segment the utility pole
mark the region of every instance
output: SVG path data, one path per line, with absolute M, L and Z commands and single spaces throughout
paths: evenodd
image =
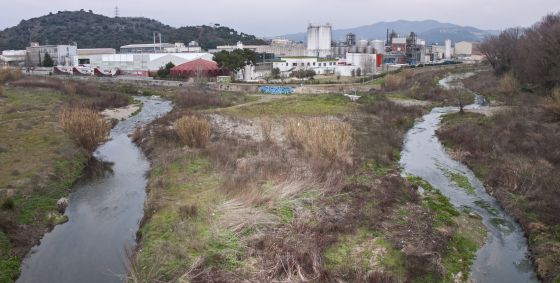
M 118 18 L 119 16 L 119 10 L 118 6 L 115 6 L 115 10 L 114 8 L 115 14 L 115 18 Z

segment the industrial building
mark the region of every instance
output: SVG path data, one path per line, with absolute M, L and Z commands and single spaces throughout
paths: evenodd
M 345 58 L 347 53 L 377 54 L 383 54 L 385 50 L 385 42 L 382 40 L 374 40 L 370 41 L 366 40 L 362 40 L 356 41 L 356 36 L 352 33 L 347 33 L 345 41 L 336 43 L 332 48 L 333 57 L 338 58 Z
M 291 41 L 283 39 L 273 39 L 270 45 L 245 45 L 241 42 L 239 42 L 235 45 L 225 45 L 219 46 L 215 49 L 209 50 L 209 53 L 214 53 L 222 51 L 226 51 L 230 52 L 237 49 L 248 49 L 253 51 L 257 53 L 266 54 L 273 54 L 275 58 L 286 57 L 301 56 L 305 56 L 307 52 L 306 45 L 299 43 L 295 43 Z
M 328 23 L 324 25 L 315 25 L 309 24 L 307 31 L 307 56 L 317 57 L 324 58 L 332 56 L 332 26 Z
M 122 53 L 162 53 L 167 48 L 174 48 L 175 46 L 174 44 L 168 43 L 151 43 L 149 44 L 133 44 L 121 46 L 119 49 L 121 54 Z
M 77 45 L 40 45 L 36 42 L 32 42 L 30 47 L 27 47 L 26 50 L 30 66 L 37 66 L 41 65 L 45 55 L 48 53 L 53 60 L 55 65 L 72 65 L 74 62 L 74 58 L 77 54 Z
M 301 57 L 283 57 L 277 61 L 273 62 L 273 68 L 278 68 L 283 76 L 286 77 L 291 73 L 295 71 L 302 70 L 314 70 L 316 74 L 335 74 L 335 70 L 337 63 L 337 59 L 332 59 L 313 57 L 308 57 L 305 56 Z
M 208 53 L 133 53 L 129 54 L 105 54 L 83 55 L 76 56 L 79 62 L 88 62 L 86 66 L 93 68 L 100 68 L 106 70 L 118 69 L 121 74 L 139 76 L 148 76 L 152 72 L 156 72 L 160 67 L 164 67 L 167 63 L 172 62 L 175 66 L 197 59 L 212 60 L 213 56 Z
M 455 56 L 460 59 L 462 59 L 468 61 L 480 61 L 484 58 L 480 50 L 480 43 L 476 42 L 471 42 L 463 41 L 461 42 L 457 42 L 455 45 Z
M 0 65 L 4 67 L 6 66 L 15 67 L 23 67 L 25 63 L 26 57 L 26 50 L 5 50 L 1 52 L 0 57 Z

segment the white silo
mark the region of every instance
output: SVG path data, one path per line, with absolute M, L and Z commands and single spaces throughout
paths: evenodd
M 451 41 L 452 40 L 449 39 L 445 40 L 445 59 L 451 59 Z
M 326 57 L 332 55 L 332 50 L 331 46 L 332 38 L 332 28 L 330 24 L 319 26 L 315 26 L 311 24 L 308 26 L 307 41 L 307 50 L 308 56 L 313 56 Z
M 323 50 L 329 50 L 331 49 L 332 35 L 332 28 L 330 24 L 325 24 L 327 25 L 319 26 L 319 41 L 318 39 L 319 44 L 318 49 Z
M 319 34 L 319 27 L 315 26 L 314 26 L 310 24 L 308 27 L 307 34 L 307 50 L 312 51 L 317 50 L 318 48 Z
M 369 43 L 374 47 L 375 51 L 375 53 L 380 54 L 384 54 L 385 44 L 383 40 L 373 40 Z

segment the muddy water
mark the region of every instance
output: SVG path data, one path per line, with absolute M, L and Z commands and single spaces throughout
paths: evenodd
M 89 177 L 79 181 L 73 188 L 69 198 L 70 202 L 66 214 L 70 218 L 67 223 L 56 226 L 50 233 L 46 234 L 39 245 L 33 248 L 22 264 L 22 273 L 17 282 L 55 282 L 60 283 L 69 282 L 122 282 L 126 275 L 126 257 L 125 248 L 135 248 L 135 234 L 139 227 L 139 222 L 143 215 L 143 205 L 146 195 L 145 189 L 147 184 L 146 173 L 149 169 L 149 163 L 141 151 L 128 136 L 136 126 L 145 124 L 170 111 L 172 107 L 170 102 L 152 98 L 138 97 L 144 104 L 142 111 L 137 115 L 119 123 L 111 132 L 111 140 L 98 148 L 94 155 L 100 162 L 91 165 L 86 171 Z
M 439 107 L 434 109 L 419 122 L 407 133 L 401 160 L 401 165 L 405 174 L 419 176 L 440 190 L 456 207 L 469 209 L 480 215 L 488 233 L 485 245 L 478 252 L 471 270 L 471 277 L 474 282 L 492 283 L 497 282 L 511 283 L 520 282 L 538 282 L 532 263 L 528 258 L 527 241 L 520 227 L 500 206 L 494 198 L 487 193 L 482 183 L 478 180 L 470 169 L 450 157 L 436 136 L 435 132 L 440 125 L 442 115 L 458 111 L 457 107 Z M 454 184 L 448 177 L 449 172 L 459 173 L 467 177 L 469 181 L 475 189 L 475 192 L 468 192 Z M 457 81 L 472 74 L 465 74 L 460 76 L 451 76 L 440 81 L 440 85 L 445 88 L 459 88 L 463 86 Z M 485 101 L 482 97 L 476 96 L 476 103 L 466 108 L 475 108 L 484 107 Z

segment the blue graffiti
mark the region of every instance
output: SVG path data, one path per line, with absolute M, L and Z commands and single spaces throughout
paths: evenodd
M 294 91 L 292 87 L 276 86 L 261 86 L 260 85 L 259 90 L 261 93 L 279 95 L 288 94 L 292 94 Z

